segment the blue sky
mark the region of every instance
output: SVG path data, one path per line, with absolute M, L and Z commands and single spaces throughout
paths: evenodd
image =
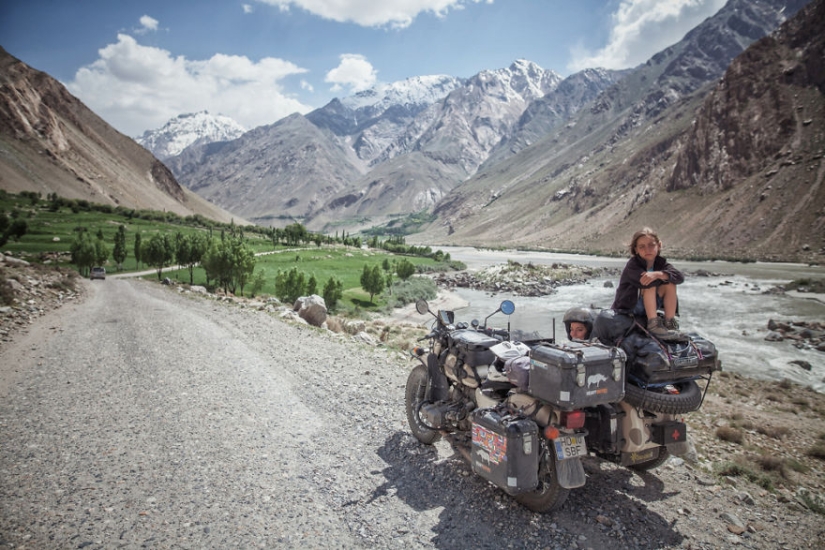
M 249 129 L 274 122 L 294 112 L 305 113 L 322 106 L 335 97 L 344 97 L 372 86 L 415 76 L 441 74 L 468 78 L 482 70 L 508 67 L 516 59 L 527 59 L 565 76 L 587 67 L 626 68 L 642 63 L 655 53 L 681 39 L 685 33 L 725 5 L 722 0 L 143 0 L 11 0 L 0 3 L 0 45 L 14 56 L 60 80 L 75 96 L 123 133 L 134 137 L 180 114 L 205 110 L 230 116 Z

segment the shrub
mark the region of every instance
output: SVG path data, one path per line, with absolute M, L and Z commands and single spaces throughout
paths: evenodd
M 755 428 L 757 432 L 772 438 L 777 439 L 781 439 L 790 432 L 790 428 L 784 426 L 778 427 L 771 426 L 767 425 L 762 425 Z
M 786 378 L 785 378 L 776 384 L 783 389 L 787 390 L 792 389 L 794 385 L 792 381 Z
M 805 452 L 809 456 L 821 460 L 825 460 L 825 441 L 818 441 L 810 448 Z
M 729 461 L 716 464 L 713 471 L 719 476 L 736 477 L 741 477 L 767 490 L 771 491 L 774 489 L 773 480 L 767 475 L 757 473 L 749 465 L 742 462 L 734 462 Z
M 409 303 L 412 303 L 419 299 L 431 300 L 437 298 L 437 287 L 432 279 L 425 277 L 412 277 L 404 281 L 400 281 L 394 284 L 392 290 L 392 296 L 387 297 L 389 307 L 401 307 Z
M 800 490 L 799 496 L 805 506 L 812 511 L 820 515 L 825 515 L 825 504 L 819 496 L 813 495 L 808 490 Z
M 763 471 L 770 472 L 777 472 L 783 477 L 787 477 L 786 463 L 785 460 L 780 457 L 771 455 L 769 456 L 762 456 L 756 459 L 755 461 Z
M 800 473 L 807 473 L 811 470 L 807 465 L 803 463 L 798 460 L 792 458 L 787 461 L 787 465 L 790 470 Z
M 721 426 L 716 431 L 716 437 L 721 440 L 738 444 L 744 443 L 744 434 L 739 430 L 730 426 Z
M 337 305 L 343 294 L 343 282 L 333 277 L 330 277 L 325 284 L 322 293 L 327 309 L 330 311 L 336 309 Z
M 329 330 L 335 333 L 343 333 L 344 329 L 339 319 L 335 317 L 328 316 L 326 321 L 328 330 Z

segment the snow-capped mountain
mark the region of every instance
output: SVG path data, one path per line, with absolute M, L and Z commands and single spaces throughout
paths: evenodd
M 520 118 L 531 102 L 553 91 L 562 80 L 561 76 L 530 61 L 519 59 L 506 68 L 482 71 L 469 79 L 459 88 L 453 91 L 443 100 L 432 105 L 426 112 L 422 112 L 397 140 L 384 150 L 376 162 L 385 162 L 400 155 L 415 151 L 442 158 L 461 167 L 465 177 L 472 175 L 494 147 L 503 139 L 509 137 Z
M 335 99 L 325 106 L 307 114 L 307 119 L 319 128 L 327 130 L 345 141 L 363 162 L 371 163 L 405 132 L 408 125 L 424 110 L 464 84 L 464 79 L 442 75 L 428 75 L 377 86 L 342 99 Z
M 183 184 L 253 221 L 270 224 L 273 217 L 300 219 L 314 228 L 340 217 L 394 215 L 431 208 L 438 199 L 477 170 L 491 150 L 511 132 L 530 103 L 555 89 L 562 80 L 558 74 L 522 59 L 505 68 L 484 71 L 468 79 L 443 76 L 423 76 L 376 87 L 347 98 L 337 99 L 303 117 L 309 126 L 293 120 L 255 129 L 256 141 L 246 145 L 263 153 L 244 157 L 236 146 L 192 147 L 166 163 Z M 250 188 L 242 193 L 235 182 L 247 181 Z M 323 166 L 331 170 L 325 177 L 319 170 Z M 316 169 L 310 176 L 305 166 Z M 247 141 L 251 131 L 239 141 Z M 225 190 L 231 181 L 232 192 Z
M 463 79 L 445 75 L 429 75 L 409 78 L 401 81 L 379 85 L 341 100 L 343 106 L 354 111 L 362 111 L 369 108 L 376 113 L 381 113 L 394 106 L 400 106 L 429 105 L 441 99 L 454 89 L 462 85 Z
M 164 160 L 179 154 L 189 146 L 205 144 L 222 141 L 228 141 L 236 139 L 246 132 L 246 129 L 230 117 L 223 115 L 212 115 L 207 110 L 196 113 L 182 114 L 170 120 L 162 127 L 156 130 L 146 131 L 142 136 L 135 138 L 135 141 L 151 152 L 160 160 Z

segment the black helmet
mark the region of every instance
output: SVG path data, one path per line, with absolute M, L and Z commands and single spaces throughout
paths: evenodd
M 587 330 L 587 334 L 586 338 L 590 338 L 592 335 L 593 324 L 595 317 L 595 315 L 592 309 L 580 307 L 568 309 L 563 318 L 563 323 L 564 323 L 568 339 L 572 341 L 571 332 L 571 322 L 578 322 L 584 324 Z

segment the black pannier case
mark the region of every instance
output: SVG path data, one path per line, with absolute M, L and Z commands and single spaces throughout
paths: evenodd
M 459 330 L 452 333 L 451 338 L 451 347 L 456 353 L 457 357 L 461 359 L 463 363 L 473 367 L 492 364 L 496 357 L 489 348 L 501 342 L 497 339 L 486 335 L 480 332 L 467 329 L 469 330 Z
M 639 335 L 632 335 L 622 342 L 622 347 L 626 350 L 630 359 L 629 366 L 629 375 L 645 384 L 667 383 L 709 375 L 713 371 L 717 369 L 718 355 L 715 344 L 695 334 L 689 334 L 690 339 L 689 343 L 661 343 Z
M 528 393 L 538 398 L 553 404 L 564 410 L 572 410 L 620 401 L 624 398 L 626 353 L 621 349 L 596 343 L 571 342 L 566 344 L 537 346 L 531 353 L 531 360 Z
M 473 471 L 511 495 L 532 491 L 538 486 L 538 467 L 540 450 L 538 436 L 538 426 L 532 420 L 518 416 L 503 416 L 492 409 L 477 409 L 471 413 L 472 427 L 472 438 L 471 461 Z

